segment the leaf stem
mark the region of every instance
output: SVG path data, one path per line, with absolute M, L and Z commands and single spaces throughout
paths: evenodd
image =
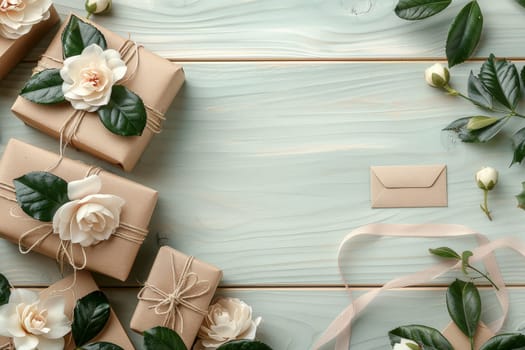
M 467 264 L 468 267 L 476 272 L 482 276 L 486 279 L 487 279 L 490 284 L 498 291 L 499 291 L 499 287 L 497 286 L 489 276 L 473 266 L 469 264 Z
M 488 208 L 488 190 L 485 189 L 484 192 L 484 204 L 480 205 L 481 210 L 485 213 L 489 220 L 492 221 L 492 217 Z
M 470 338 L 469 336 L 471 350 L 475 350 L 474 345 L 474 338 L 472 335 Z

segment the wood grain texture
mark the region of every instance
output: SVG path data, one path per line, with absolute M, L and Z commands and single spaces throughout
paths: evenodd
M 145 280 L 159 243 L 166 244 L 224 269 L 223 285 L 341 285 L 335 261 L 337 246 L 346 233 L 359 226 L 374 222 L 399 223 L 455 223 L 470 226 L 492 239 L 514 235 L 521 237 L 525 213 L 516 207 L 514 195 L 520 192 L 524 169 L 519 165 L 508 168 L 511 158 L 509 136 L 517 125 L 509 125 L 502 137 L 487 145 L 463 144 L 441 132 L 442 128 L 456 118 L 481 112 L 469 103 L 427 86 L 422 77 L 426 63 L 193 63 L 185 65 L 187 82 L 169 112 L 164 131 L 154 139 L 134 171 L 126 176 L 160 191 L 159 203 L 151 225 L 151 233 L 140 253 L 128 285 Z M 371 209 L 369 199 L 369 165 L 432 164 L 448 164 L 449 208 Z M 427 248 L 447 244 L 459 249 L 472 248 L 473 240 L 384 239 L 364 238 L 350 245 L 345 253 L 345 270 L 352 285 L 377 284 L 419 269 L 436 261 L 428 256 Z M 24 64 L 10 74 L 1 86 L 0 113 L 4 117 L 0 135 L 2 147 L 13 136 L 48 149 L 58 151 L 57 141 L 25 125 L 11 115 L 9 108 L 23 82 L 30 74 L 31 64 Z M 6 241 L 0 244 L 6 254 L 6 267 L 13 271 L 11 277 L 18 283 L 49 284 L 58 278 L 58 269 L 48 266 L 45 273 L 36 277 L 27 259 L 38 258 L 22 256 Z M 474 174 L 482 165 L 492 165 L 501 171 L 500 185 L 489 195 L 495 221 L 490 223 L 478 208 L 483 196 L 474 181 Z M 506 282 L 520 284 L 524 282 L 523 258 L 502 251 L 499 255 Z M 456 68 L 452 84 L 463 91 L 470 69 L 478 70 L 479 64 L 469 64 Z M 69 149 L 68 156 L 108 167 L 105 163 Z M 105 286 L 115 285 L 111 279 L 98 279 Z
M 252 0 L 248 1 L 226 0 L 173 0 L 135 1 L 115 0 L 111 16 L 95 16 L 96 22 L 125 36 L 131 34 L 133 39 L 163 56 L 179 60 L 298 59 L 393 58 L 400 59 L 428 57 L 445 57 L 444 49 L 448 28 L 454 17 L 467 0 L 454 1 L 451 7 L 435 17 L 422 21 L 405 21 L 397 17 L 393 10 L 398 0 Z M 524 57 L 525 53 L 520 34 L 525 28 L 525 10 L 512 0 L 499 1 L 496 5 L 493 0 L 479 0 L 484 16 L 484 30 L 477 57 L 485 57 L 492 52 L 501 56 Z M 72 11 L 84 14 L 83 1 L 56 0 L 58 11 L 64 15 Z
M 262 316 L 262 322 L 258 329 L 257 338 L 278 350 L 302 350 L 309 349 L 330 323 L 349 304 L 349 298 L 345 291 L 340 289 L 290 289 L 272 290 L 264 289 L 250 290 L 224 289 L 219 291 L 217 295 L 239 298 L 252 306 L 254 317 Z M 389 348 L 388 331 L 402 325 L 413 324 L 422 324 L 443 330 L 450 321 L 446 309 L 444 289 L 414 290 L 393 291 L 382 294 L 369 306 L 353 324 L 351 350 L 382 350 Z M 523 313 L 525 312 L 525 290 L 521 288 L 513 288 L 510 292 L 511 308 L 502 332 L 522 332 L 524 327 Z M 109 298 L 121 321 L 125 325 L 129 324 L 135 300 L 135 289 L 106 289 Z M 501 316 L 493 292 L 485 289 L 482 293 L 484 311 L 482 315 L 482 321 L 489 322 Z M 142 349 L 142 337 L 130 331 L 130 337 L 135 344 L 138 350 Z M 354 291 L 354 296 L 360 295 L 364 290 Z M 322 349 L 333 349 L 333 343 Z

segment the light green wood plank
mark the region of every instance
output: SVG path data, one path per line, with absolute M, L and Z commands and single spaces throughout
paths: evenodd
M 224 269 L 224 285 L 284 284 L 340 284 L 335 262 L 336 249 L 340 240 L 354 228 L 371 222 L 414 223 L 432 222 L 465 224 L 493 238 L 515 235 L 522 237 L 524 212 L 516 207 L 514 195 L 519 193 L 524 176 L 522 166 L 507 167 L 511 159 L 510 143 L 502 137 L 489 145 L 478 146 L 462 144 L 445 137 L 439 130 L 455 118 L 480 111 L 463 101 L 426 86 L 422 76 L 427 63 L 333 63 L 329 64 L 249 63 L 186 64 L 187 82 L 169 112 L 164 131 L 153 140 L 136 169 L 125 176 L 159 190 L 160 198 L 151 227 L 152 233 L 141 251 L 129 284 L 145 280 L 157 247 L 157 234 L 163 242 Z M 447 163 L 449 172 L 449 208 L 369 209 L 369 166 L 385 164 L 424 164 Z M 433 262 L 427 255 L 427 247 L 449 244 L 459 249 L 472 247 L 472 240 L 390 240 L 363 239 L 349 247 L 349 279 L 355 284 L 376 284 L 413 271 Z M 29 76 L 31 65 L 25 64 L 9 75 L 0 88 L 0 113 L 3 117 L 0 138 L 2 148 L 12 136 L 51 150 L 58 150 L 56 141 L 26 126 L 11 115 L 9 108 L 24 80 Z M 501 171 L 501 182 L 490 196 L 495 222 L 489 222 L 478 209 L 483 193 L 475 186 L 474 173 L 483 165 L 493 165 Z M 30 258 L 18 255 L 16 247 L 6 248 L 6 264 L 16 272 L 11 278 L 21 282 L 31 280 L 35 273 L 22 265 Z M 521 258 L 502 252 L 501 261 L 507 282 L 523 283 L 525 277 Z M 470 64 L 458 68 L 453 77 L 453 85 L 464 88 L 468 71 L 479 66 Z M 48 265 L 46 272 L 32 281 L 45 284 L 51 283 L 58 272 Z M 106 165 L 76 151 L 68 150 L 67 156 Z M 113 285 L 113 281 L 103 278 L 102 285 Z
M 265 289 L 249 290 L 228 290 L 220 290 L 220 295 L 240 298 L 252 306 L 254 316 L 261 316 L 263 320 L 258 330 L 258 339 L 270 345 L 276 350 L 302 350 L 309 349 L 335 317 L 348 305 L 349 297 L 343 290 L 269 290 Z M 398 326 L 417 323 L 430 326 L 443 330 L 450 321 L 445 304 L 444 289 L 422 291 L 410 290 L 383 293 L 370 305 L 353 324 L 351 350 L 382 350 L 389 347 L 387 333 Z M 111 289 L 106 291 L 122 323 L 127 327 L 135 306 L 136 291 L 128 289 Z M 525 310 L 525 290 L 519 288 L 511 290 L 510 296 L 511 306 L 509 316 L 502 331 L 507 332 L 523 332 L 523 314 Z M 484 312 L 481 318 L 487 322 L 500 316 L 494 296 L 489 290 L 482 293 Z M 138 350 L 142 348 L 142 337 L 130 331 L 130 337 L 136 345 Z M 333 344 L 322 349 L 333 349 Z M 362 290 L 354 294 L 360 296 Z
M 444 46 L 449 24 L 467 0 L 454 1 L 450 8 L 432 19 L 412 22 L 401 20 L 394 14 L 395 0 L 261 0 L 247 1 L 225 0 L 187 0 L 133 1 L 115 0 L 112 15 L 94 17 L 97 22 L 125 36 L 131 33 L 132 38 L 161 55 L 179 60 L 194 59 L 231 59 L 360 58 L 383 58 L 444 57 Z M 491 0 L 479 0 L 485 19 L 484 35 L 477 56 L 486 57 L 491 52 L 504 56 L 525 56 L 525 49 L 521 44 L 521 34 L 525 28 L 525 10 L 513 1 L 501 1 L 496 4 Z M 83 15 L 83 1 L 56 0 L 57 7 L 63 15 L 73 11 Z

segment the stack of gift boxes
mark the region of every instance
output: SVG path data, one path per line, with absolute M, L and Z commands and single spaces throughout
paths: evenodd
M 69 145 L 131 171 L 155 133 L 159 132 L 164 115 L 184 81 L 184 74 L 181 67 L 148 51 L 142 47 L 72 14 L 64 23 L 35 68 L 33 85 L 23 89 L 29 94 L 18 96 L 11 110 L 27 124 L 57 139 L 57 153 L 51 153 L 15 139 L 9 140 L 0 163 L 0 236 L 18 245 L 22 253 L 37 252 L 55 259 L 74 273 L 44 290 L 41 295 L 61 293 L 66 300 L 66 313 L 71 314 L 75 301 L 98 288 L 88 271 L 94 271 L 123 281 L 127 279 L 140 247 L 148 232 L 148 226 L 157 201 L 157 191 L 124 178 L 63 156 L 62 152 Z M 130 327 L 138 332 L 157 326 L 167 326 L 177 331 L 189 350 L 193 343 L 222 276 L 219 269 L 168 247 L 161 247 L 158 253 L 148 279 L 138 296 L 137 305 Z M 91 244 L 87 238 L 64 240 L 61 224 L 39 216 L 38 208 L 24 206 L 23 190 L 31 186 L 26 175 L 49 173 L 70 184 L 96 175 L 100 183 L 94 192 L 119 198 L 120 217 L 111 236 Z M 67 35 L 77 32 L 85 40 L 84 30 L 98 30 L 105 40 L 107 48 L 119 52 L 126 65 L 126 74 L 119 73 L 117 64 L 114 73 L 123 87 L 121 91 L 133 92 L 119 101 L 117 95 L 114 99 L 120 105 L 104 114 L 85 108 L 79 111 L 74 104 L 61 98 L 49 102 L 49 92 L 56 91 L 68 78 L 58 74 L 59 69 L 68 64 L 70 70 L 74 69 L 74 64 L 62 45 Z M 48 14 L 26 34 L 16 39 L 0 38 L 0 78 L 8 72 L 44 34 L 50 31 L 59 20 L 52 5 Z M 127 350 L 133 347 L 117 317 L 112 313 L 108 324 L 96 340 L 112 342 Z M 129 96 L 140 96 L 147 117 L 137 132 L 125 135 L 117 131 L 128 131 L 136 126 L 133 113 L 126 109 Z M 122 112 L 128 125 L 123 127 L 116 118 Z M 93 74 L 93 83 L 100 83 L 95 73 L 87 71 L 80 74 Z M 67 216 L 65 205 L 56 216 Z M 53 80 L 44 74 L 57 72 Z M 75 349 L 74 343 L 65 347 Z M 91 193 L 84 193 L 83 201 Z M 0 339 L 0 345 L 7 339 Z

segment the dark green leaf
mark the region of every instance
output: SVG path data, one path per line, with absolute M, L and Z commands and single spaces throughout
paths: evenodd
M 107 43 L 102 33 L 92 25 L 83 21 L 76 16 L 72 15 L 62 34 L 63 57 L 66 58 L 73 56 L 80 55 L 84 49 L 86 47 L 92 44 L 96 44 L 104 50 L 107 48 Z
M 174 331 L 168 328 L 163 327 L 155 327 L 145 331 L 144 334 L 144 346 L 146 350 L 187 350 L 186 346 L 178 334 Z
M 84 345 L 79 349 L 86 350 L 123 350 L 123 348 L 115 344 L 107 342 L 94 342 L 96 343 L 92 343 L 85 345 Z
M 519 4 L 523 7 L 525 7 L 525 0 L 516 0 L 518 4 Z
M 491 338 L 484 344 L 483 344 L 479 350 L 525 350 L 525 335 L 518 333 L 508 333 L 504 334 L 497 335 Z
M 500 103 L 511 110 L 515 109 L 521 96 L 519 74 L 514 64 L 504 59 L 500 60 L 496 60 L 495 56 L 492 53 L 487 60 L 482 65 L 479 76 L 480 80 L 492 96 Z
M 95 291 L 78 300 L 74 309 L 74 317 L 72 325 L 72 333 L 76 346 L 82 346 L 99 334 L 104 328 L 110 316 L 110 306 L 107 298 L 102 291 Z
M 516 198 L 518 202 L 518 207 L 525 210 L 525 182 L 522 182 L 522 191 L 520 194 L 516 195 Z
M 30 78 L 21 91 L 20 95 L 32 102 L 42 104 L 56 104 L 65 101 L 65 99 L 62 90 L 63 79 L 61 78 L 59 69 L 46 69 L 30 77 Z
M 226 343 L 218 347 L 217 350 L 272 350 L 269 346 L 261 342 L 254 340 L 235 340 Z
M 482 83 L 479 78 L 474 75 L 471 70 L 468 82 L 468 95 L 472 101 L 473 100 L 475 104 L 481 107 L 491 110 L 493 107 L 493 98 L 492 96 Z
M 429 248 L 429 252 L 434 255 L 444 258 L 450 258 L 459 260 L 461 257 L 459 254 L 452 249 L 448 247 L 438 247 L 440 248 L 430 249 Z
M 410 20 L 418 20 L 426 18 L 434 15 L 440 12 L 450 5 L 451 0 L 399 0 L 399 1 L 395 9 L 395 12 L 397 16 L 403 19 Z
M 449 29 L 446 45 L 446 54 L 448 61 L 449 67 L 453 67 L 453 66 L 463 62 L 471 56 L 477 46 L 480 39 L 483 25 L 483 17 L 477 1 L 475 0 L 468 3 L 458 14 L 455 18 Z
M 69 201 L 67 194 L 67 182 L 61 178 L 53 174 L 46 172 L 36 171 L 38 172 L 31 172 L 18 178 L 14 179 L 15 190 L 17 202 L 24 212 L 35 219 L 47 222 L 52 221 L 54 215 L 60 206 Z
M 9 281 L 7 279 L 3 274 L 0 274 L 0 306 L 8 303 L 11 293 Z
M 411 340 L 419 344 L 424 350 L 454 350 L 452 346 L 446 338 L 437 330 L 430 327 L 419 325 L 408 325 L 406 326 L 402 326 L 390 331 L 389 334 L 390 341 L 392 348 L 396 343 L 400 343 L 402 339 L 406 339 Z
M 442 130 L 449 131 L 454 131 L 463 142 L 472 143 L 481 143 L 489 141 L 499 133 L 509 118 L 505 117 L 500 119 L 495 123 L 486 127 L 480 129 L 474 130 L 468 130 L 468 124 L 471 118 L 472 117 L 464 117 L 459 119 L 458 119 L 447 126 Z
M 454 322 L 465 335 L 470 338 L 474 337 L 479 321 L 481 313 L 481 302 L 478 290 L 474 284 L 470 282 L 466 282 L 456 279 L 449 287 L 447 290 L 446 297 L 447 308 L 450 316 Z
M 473 254 L 471 251 L 463 251 L 461 261 L 462 259 L 462 272 L 465 274 L 467 274 L 467 269 L 469 265 L 469 258 L 474 255 Z
M 147 117 L 144 105 L 141 98 L 123 86 L 115 85 L 112 90 L 111 98 L 108 104 L 98 109 L 98 113 L 101 121 L 107 129 L 115 134 L 123 136 L 137 136 L 141 135 L 146 125 Z
M 512 136 L 512 145 L 514 154 L 511 166 L 515 163 L 521 163 L 525 157 L 525 128 L 523 128 L 519 130 Z
M 525 66 L 524 66 L 521 71 L 521 79 L 523 84 L 525 84 Z

